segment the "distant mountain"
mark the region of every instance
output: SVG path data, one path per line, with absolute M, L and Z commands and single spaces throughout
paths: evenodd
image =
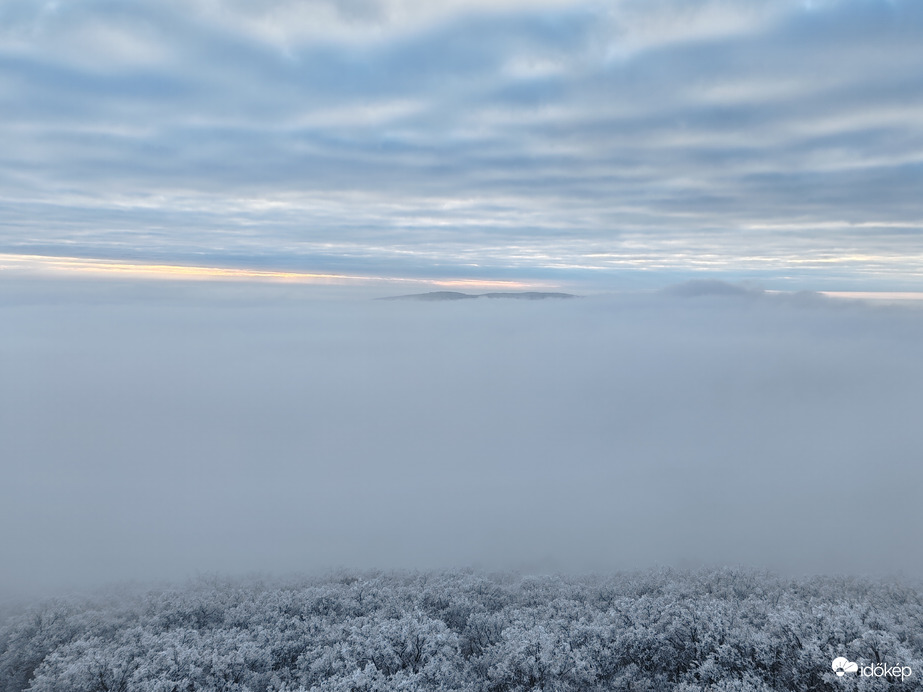
M 495 292 L 491 293 L 483 294 L 483 297 L 495 299 L 519 299 L 530 300 L 553 299 L 561 299 L 574 298 L 579 297 L 571 294 L 556 292 Z
M 532 300 L 577 298 L 573 294 L 554 292 L 495 292 L 483 294 L 472 294 L 450 291 L 437 291 L 433 292 L 386 297 L 380 300 L 408 300 L 431 301 L 450 301 L 482 298 Z
M 380 300 L 410 300 L 433 301 L 464 300 L 477 298 L 479 296 L 460 292 L 446 291 L 438 291 L 425 293 L 386 297 Z

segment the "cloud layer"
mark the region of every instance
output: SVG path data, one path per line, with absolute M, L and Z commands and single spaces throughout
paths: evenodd
M 911 0 L 833 0 L 810 2 L 655 1 L 589 2 L 416 2 L 408 0 L 123 2 L 83 0 L 65 3 L 9 0 L 0 9 L 0 138 L 0 251 L 228 264 L 308 270 L 382 270 L 395 275 L 538 277 L 609 284 L 656 269 L 679 277 L 699 273 L 761 279 L 777 287 L 919 289 L 923 276 L 920 190 L 923 155 L 922 8 Z
M 0 343 L 0 437 L 3 441 L 4 481 L 0 486 L 0 588 L 10 591 L 130 578 L 182 577 L 200 572 L 286 571 L 332 567 L 436 567 L 466 565 L 536 569 L 628 569 L 656 564 L 742 564 L 801 572 L 923 572 L 918 542 L 921 520 L 919 394 L 923 385 L 919 310 L 869 307 L 812 296 L 780 297 L 713 283 L 688 285 L 664 294 L 560 301 L 463 301 L 444 303 L 309 299 L 317 289 L 122 284 L 119 296 L 107 285 L 75 283 L 64 302 L 59 284 L 5 282 L 1 310 L 7 336 Z

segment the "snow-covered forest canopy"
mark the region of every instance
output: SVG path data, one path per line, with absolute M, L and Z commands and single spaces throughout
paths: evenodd
M 917 689 L 923 664 L 923 588 L 890 581 L 824 577 L 797 580 L 739 568 L 682 572 L 663 569 L 606 576 L 525 576 L 513 573 L 447 572 L 347 572 L 282 580 L 201 578 L 181 587 L 127 587 L 98 596 L 80 595 L 22 605 L 5 613 L 0 630 L 0 689 L 9 692 L 196 692 L 451 690 L 473 692 L 633 690 L 720 691 L 818 690 Z M 878 663 L 911 667 L 914 673 L 903 680 L 834 675 L 830 662 L 840 655 L 865 666 Z

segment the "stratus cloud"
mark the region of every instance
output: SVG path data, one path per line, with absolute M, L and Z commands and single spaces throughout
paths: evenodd
M 271 0 L 267 2 L 250 2 L 194 0 L 190 3 L 178 3 L 183 12 L 191 11 L 207 22 L 286 50 L 294 48 L 307 42 L 345 41 L 350 42 L 383 41 L 398 39 L 471 14 L 499 14 L 519 11 L 550 10 L 582 4 L 577 0 L 451 0 L 435 3 L 424 0 L 316 0 L 301 2 L 294 0 Z
M 131 3 L 113 11 L 108 3 L 81 0 L 67 4 L 8 2 L 0 10 L 0 103 L 8 115 L 0 125 L 5 145 L 0 155 L 0 251 L 146 258 L 232 257 L 294 262 L 307 271 L 326 248 L 343 261 L 380 252 L 385 272 L 467 272 L 471 264 L 499 275 L 519 268 L 556 277 L 559 264 L 604 282 L 625 267 L 754 272 L 785 286 L 825 280 L 815 267 L 850 257 L 890 258 L 864 271 L 845 270 L 829 288 L 855 288 L 919 273 L 919 190 L 923 142 L 919 33 L 923 12 L 914 2 L 745 3 L 625 2 L 605 6 L 582 2 L 487 5 L 476 3 Z

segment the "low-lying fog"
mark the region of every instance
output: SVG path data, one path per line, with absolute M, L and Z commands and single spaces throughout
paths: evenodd
M 872 306 L 815 297 L 736 293 L 704 285 L 657 294 L 595 297 L 578 300 L 413 302 L 326 298 L 311 289 L 179 286 L 161 290 L 116 284 L 73 292 L 77 284 L 8 282 L 0 300 L 0 546 L 0 586 L 7 594 L 131 579 L 182 578 L 199 573 L 283 572 L 331 567 L 410 568 L 474 566 L 536 570 L 630 569 L 656 565 L 742 564 L 786 571 L 923 574 L 920 529 L 923 523 L 923 310 Z

